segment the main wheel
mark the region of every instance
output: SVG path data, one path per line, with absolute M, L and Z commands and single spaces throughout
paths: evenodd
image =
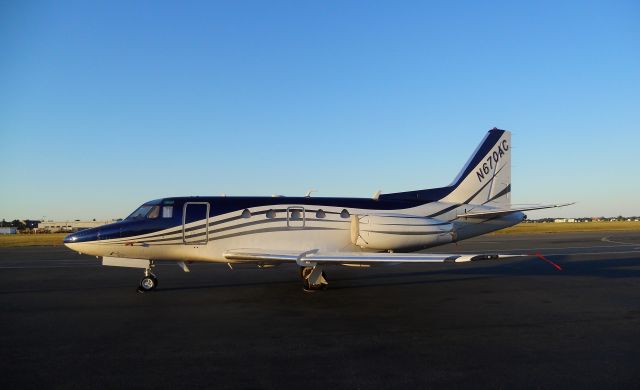
M 312 272 L 313 268 L 311 267 L 299 267 L 299 275 L 302 279 L 306 279 L 307 276 Z
M 307 278 L 310 273 L 312 272 L 312 268 L 310 267 L 299 267 L 299 275 L 303 283 L 303 290 L 307 291 L 311 291 L 313 289 L 312 288 Z
M 154 276 L 150 275 L 143 277 L 140 282 L 138 289 L 139 292 L 146 292 L 154 290 L 157 286 L 158 285 L 158 281 Z
M 326 289 L 326 284 L 311 284 L 308 278 L 309 274 L 313 271 L 313 267 L 300 267 L 299 272 L 301 278 L 303 282 L 303 290 L 308 292 L 313 291 L 322 290 Z M 322 275 L 326 280 L 326 275 L 323 270 Z

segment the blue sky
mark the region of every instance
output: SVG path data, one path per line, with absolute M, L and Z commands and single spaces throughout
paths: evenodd
M 388 192 L 443 186 L 451 181 L 490 127 L 513 130 L 513 203 L 580 202 L 562 211 L 531 213 L 531 217 L 553 216 L 639 215 L 640 78 L 640 5 L 637 1 L 513 2 L 229 1 L 225 2 L 95 1 L 1 1 L 0 6 L 0 184 L 0 218 L 122 218 L 144 201 L 167 196 L 194 195 L 301 195 L 311 188 L 319 189 L 317 196 L 371 196 L 377 189 Z

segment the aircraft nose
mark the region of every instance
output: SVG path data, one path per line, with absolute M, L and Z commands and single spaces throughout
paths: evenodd
M 87 242 L 96 241 L 101 238 L 100 234 L 100 230 L 97 228 L 91 228 L 93 229 L 88 229 L 69 234 L 65 237 L 63 241 L 65 245 L 74 244 L 82 242 Z
M 75 243 L 78 239 L 78 237 L 76 233 L 73 233 L 66 236 L 65 237 L 63 241 L 65 245 Z

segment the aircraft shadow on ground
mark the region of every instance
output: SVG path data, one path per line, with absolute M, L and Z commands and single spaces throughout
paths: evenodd
M 602 260 L 578 260 L 575 255 L 550 256 L 549 258 L 561 266 L 563 270 L 558 270 L 542 261 L 535 258 L 507 261 L 490 266 L 475 267 L 454 265 L 449 269 L 430 270 L 426 265 L 424 270 L 407 272 L 389 272 L 370 274 L 363 272 L 356 273 L 352 276 L 341 275 L 331 276 L 331 268 L 327 269 L 331 290 L 363 288 L 382 286 L 424 285 L 449 282 L 459 282 L 494 278 L 498 276 L 552 276 L 557 277 L 580 276 L 588 276 L 608 278 L 627 278 L 640 277 L 640 269 L 628 269 L 640 265 L 640 258 L 633 258 Z M 160 287 L 158 291 L 200 290 L 226 288 L 277 285 L 288 285 L 292 281 L 270 281 L 268 282 L 248 282 L 236 283 L 189 285 L 165 288 Z M 434 277 L 452 275 L 452 278 L 434 279 Z M 402 278 L 420 278 L 420 280 L 397 280 Z M 356 284 L 347 284 L 352 281 Z
M 548 256 L 554 262 L 562 266 L 561 271 L 535 258 L 497 262 L 489 266 L 485 263 L 480 267 L 466 264 L 458 265 L 452 264 L 449 269 L 430 269 L 426 264 L 424 270 L 405 272 L 383 271 L 376 269 L 376 274 L 368 274 L 364 269 L 359 272 L 341 270 L 334 274 L 331 267 L 327 269 L 331 289 L 348 289 L 386 286 L 423 285 L 495 278 L 497 276 L 549 276 L 558 277 L 587 276 L 605 278 L 640 278 L 640 258 L 635 257 L 631 258 L 605 259 L 598 260 L 580 259 L 578 255 Z M 214 279 L 210 283 L 190 285 L 186 278 L 185 285 L 162 287 L 162 283 L 154 293 L 178 291 L 269 286 L 285 286 L 294 283 L 299 283 L 299 279 L 291 280 L 267 281 L 228 283 L 216 283 Z M 12 294 L 93 291 L 108 289 L 135 288 L 128 286 L 107 286 L 105 281 L 105 285 L 88 287 L 40 288 L 9 291 L 0 291 L 0 294 Z M 440 276 L 450 276 L 441 280 Z M 398 280 L 408 278 L 412 280 Z
M 338 277 L 331 280 L 337 282 L 367 280 L 377 280 L 424 277 L 424 281 L 419 281 L 358 285 L 352 287 L 370 287 L 378 285 L 426 284 L 438 282 L 428 278 L 438 275 L 483 275 L 483 279 L 498 276 L 552 276 L 557 277 L 580 276 L 589 276 L 605 278 L 640 278 L 640 268 L 632 270 L 628 267 L 640 266 L 640 258 L 633 258 L 602 260 L 577 260 L 575 255 L 550 256 L 553 261 L 561 266 L 563 270 L 557 270 L 552 266 L 537 259 L 518 260 L 501 263 L 490 266 L 474 267 L 457 267 L 453 265 L 451 269 L 443 270 L 430 270 L 406 272 L 388 272 L 371 275 L 359 275 L 351 277 Z M 459 278 L 447 280 L 456 281 L 470 280 L 479 278 Z M 330 288 L 353 288 L 350 286 L 338 286 Z

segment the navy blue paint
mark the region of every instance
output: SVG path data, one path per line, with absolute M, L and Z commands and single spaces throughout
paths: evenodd
M 381 195 L 378 200 L 367 198 L 293 197 L 179 197 L 158 199 L 147 202 L 146 205 L 174 205 L 173 218 L 137 219 L 126 219 L 120 222 L 82 231 L 68 235 L 64 240 L 65 243 L 84 242 L 128 237 L 151 233 L 182 225 L 182 217 L 183 207 L 186 202 L 208 202 L 210 206 L 210 218 L 223 214 L 240 210 L 264 206 L 293 205 L 305 205 L 321 207 L 325 206 L 377 210 L 399 210 L 418 206 L 440 200 L 453 191 L 475 167 L 491 150 L 503 135 L 504 131 L 495 128 L 490 130 L 470 160 L 451 186 L 438 188 Z M 431 216 L 438 215 L 459 206 L 455 205 Z
M 187 204 L 186 216 L 184 220 L 185 224 L 205 219 L 207 216 L 207 205 L 203 204 Z
M 126 220 L 94 228 L 84 230 L 65 236 L 64 243 L 69 243 L 84 242 L 128 237 L 151 233 L 162 230 L 181 225 L 181 221 L 175 218 L 165 219 L 160 218 L 154 219 Z
M 446 187 L 413 191 L 385 194 L 380 195 L 380 200 L 408 200 L 421 201 L 424 203 L 437 201 L 449 195 L 473 170 L 495 146 L 505 132 L 506 131 L 495 128 L 489 131 L 469 161 L 452 184 Z
M 206 202 L 210 204 L 210 218 L 220 215 L 240 210 L 263 206 L 273 206 L 282 209 L 282 205 L 306 205 L 320 207 L 331 206 L 341 208 L 355 208 L 377 210 L 394 210 L 414 207 L 428 202 L 408 200 L 398 200 L 386 201 L 367 198 L 279 197 L 175 197 L 151 201 L 144 204 L 157 204 L 172 201 L 174 206 L 173 217 L 169 219 L 160 217 L 153 219 L 126 219 L 120 222 L 86 230 L 68 235 L 65 239 L 64 243 L 84 242 L 117 238 L 122 238 L 155 232 L 161 230 L 182 225 L 182 214 L 184 204 L 188 202 Z

